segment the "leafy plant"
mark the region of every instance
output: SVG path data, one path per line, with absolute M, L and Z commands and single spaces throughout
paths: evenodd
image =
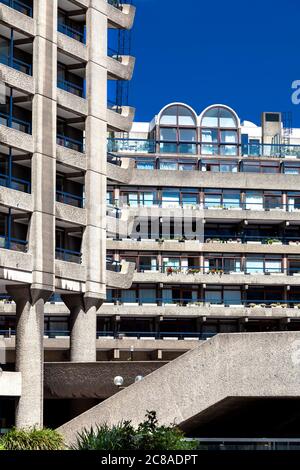
M 46 429 L 38 429 L 34 427 L 33 428 L 23 429 L 19 429 L 13 428 L 6 433 L 0 440 L 0 449 L 7 450 L 63 450 L 65 447 L 64 443 L 63 438 L 57 431 L 45 428 Z
M 196 441 L 186 441 L 182 432 L 175 425 L 165 426 L 160 426 L 157 419 L 155 411 L 148 411 L 145 420 L 135 429 L 130 421 L 123 421 L 118 424 L 110 427 L 106 424 L 96 426 L 96 428 L 85 429 L 80 433 L 78 433 L 76 444 L 73 446 L 72 450 L 191 450 L 196 448 Z

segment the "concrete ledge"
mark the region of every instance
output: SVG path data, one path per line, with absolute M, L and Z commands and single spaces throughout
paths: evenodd
M 296 308 L 279 307 L 263 307 L 259 305 L 255 307 L 231 306 L 200 305 L 193 305 L 183 306 L 166 304 L 161 306 L 155 305 L 140 304 L 131 305 L 125 304 L 119 305 L 107 304 L 105 302 L 97 312 L 97 316 L 146 317 L 162 317 L 213 318 L 250 318 L 264 319 L 268 318 L 287 319 L 300 318 L 300 309 Z M 55 316 L 69 316 L 69 310 L 63 303 L 59 304 L 46 303 L 45 308 L 45 314 Z M 15 315 L 16 311 L 14 303 L 4 303 L 3 300 L 0 304 L 0 314 L 11 315 Z
M 13 68 L 3 64 L 0 64 L 0 81 L 5 82 L 9 86 L 17 88 L 28 93 L 33 94 L 35 85 L 34 86 L 34 81 L 33 77 L 27 74 L 21 72 Z
M 75 151 L 63 146 L 57 145 L 56 150 L 57 162 L 78 169 L 85 171 L 86 169 L 86 155 L 83 153 Z
M 77 113 L 82 116 L 87 116 L 88 110 L 88 103 L 85 99 L 68 92 L 59 88 L 57 88 L 57 104 L 66 109 L 67 110 L 71 110 Z
M 20 397 L 22 392 L 22 377 L 20 372 L 2 372 L 2 375 L 0 372 L 0 397 Z
M 277 174 L 275 179 L 272 174 L 262 174 L 256 173 L 253 179 L 253 174 L 240 172 L 234 173 L 227 173 L 225 178 L 224 173 L 196 171 L 163 170 L 143 170 L 135 169 L 132 176 L 130 183 L 134 185 L 153 186 L 186 187 L 208 187 L 230 189 L 238 188 L 260 190 L 258 189 L 287 190 L 299 190 L 298 175 Z
M 57 36 L 57 47 L 69 55 L 70 55 L 85 62 L 87 62 L 87 49 L 86 45 L 58 31 Z
M 85 292 L 85 268 L 82 264 L 78 264 L 70 262 L 60 261 L 62 260 L 55 260 L 56 285 L 56 289 L 68 292 L 68 291 L 75 292 Z
M 30 253 L 26 253 L 0 248 L 0 275 L 1 279 L 18 281 L 26 283 L 30 283 L 32 276 L 32 256 Z
M 135 163 L 133 159 L 123 159 L 122 162 L 121 166 L 115 165 L 108 162 L 107 163 L 107 178 L 112 180 L 115 181 L 123 183 L 129 183 L 132 173 L 134 169 Z
M 122 268 L 120 273 L 115 272 L 107 270 L 106 273 L 107 280 L 106 283 L 108 288 L 113 288 L 128 289 L 130 288 L 132 284 L 135 266 L 135 264 L 124 261 L 122 261 Z
M 255 253 L 278 254 L 299 254 L 300 245 L 268 244 L 251 244 L 235 242 L 225 243 L 219 242 L 203 243 L 193 240 L 181 242 L 177 240 L 171 241 L 167 240 L 161 243 L 154 240 L 147 240 L 139 241 L 127 239 L 117 240 L 107 239 L 107 249 L 114 250 L 153 251 L 180 252 L 193 253 L 198 252 L 211 253 L 215 252 L 220 253 L 237 253 L 246 254 Z
M 112 57 L 107 57 L 106 61 L 107 65 L 108 75 L 110 79 L 117 80 L 124 80 L 128 81 L 132 79 L 135 63 L 135 58 L 131 56 L 118 56 L 119 60 Z
M 58 202 L 56 202 L 56 218 L 65 221 L 72 223 L 76 225 L 85 226 L 86 224 L 86 210 L 82 208 L 75 207 L 71 205 Z
M 1 3 L 0 6 L 0 21 L 6 23 L 15 29 L 19 30 L 32 36 L 34 36 L 35 32 L 35 24 L 34 19 L 21 13 L 16 10 L 5 5 Z
M 22 210 L 28 212 L 33 212 L 33 200 L 32 195 L 24 192 L 1 186 L 0 195 L 0 205 L 13 208 Z
M 134 221 L 134 217 L 130 216 L 126 211 L 121 213 L 121 218 L 116 218 L 116 216 L 110 216 L 108 212 L 108 214 L 106 218 L 107 226 L 107 232 L 108 236 L 116 236 L 116 234 L 118 234 L 122 237 L 126 237 L 130 235 L 131 235 L 133 229 Z
M 34 146 L 33 143 L 33 139 L 32 135 L 24 133 L 14 129 L 7 127 L 3 125 L 0 125 L 0 142 L 7 145 L 23 150 L 26 152 L 33 153 Z
M 300 285 L 300 277 L 294 276 L 289 276 L 282 274 L 273 274 L 269 275 L 259 274 L 248 274 L 250 275 L 234 273 L 236 274 L 216 274 L 206 273 L 192 274 L 176 273 L 169 275 L 165 273 L 153 272 L 149 272 L 139 273 L 135 272 L 133 278 L 133 282 L 140 283 L 151 283 L 178 284 L 203 284 L 226 285 L 235 285 L 239 284 L 256 285 Z
M 133 25 L 135 16 L 136 8 L 132 5 L 128 5 L 126 4 L 122 5 L 122 10 L 119 9 L 107 3 L 107 12 L 108 20 L 111 26 L 118 28 L 125 29 L 131 29 Z M 102 0 L 93 0 L 99 3 L 104 1 Z
M 127 106 L 122 106 L 122 112 L 121 114 L 113 110 L 109 109 L 107 109 L 107 123 L 110 130 L 119 131 L 129 132 L 131 129 L 135 113 L 135 109 L 131 107 Z

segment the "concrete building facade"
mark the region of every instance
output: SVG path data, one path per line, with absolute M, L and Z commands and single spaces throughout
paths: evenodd
M 107 132 L 129 130 L 134 112 L 132 108 L 108 105 L 107 96 L 108 80 L 130 80 L 135 60 L 127 56 L 108 56 L 108 29 L 131 29 L 136 8 L 126 2 L 99 0 L 28 0 L 20 1 L 2 0 L 0 4 L 0 37 L 1 43 L 0 74 L 1 84 L 0 125 L 1 179 L 1 249 L 1 292 L 16 304 L 15 330 L 16 334 L 15 355 L 14 359 L 16 374 L 22 373 L 22 390 L 16 401 L 16 426 L 43 425 L 44 305 L 54 294 L 60 296 L 68 307 L 72 324 L 70 360 L 74 362 L 96 361 L 96 313 L 106 297 L 106 286 L 123 285 L 132 277 L 132 268 L 124 262 L 121 272 L 106 274 L 106 144 Z

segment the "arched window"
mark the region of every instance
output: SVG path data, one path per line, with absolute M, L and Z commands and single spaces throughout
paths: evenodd
M 217 106 L 207 110 L 202 116 L 201 127 L 201 153 L 207 155 L 227 155 L 229 156 L 238 155 L 239 134 L 238 133 L 238 120 L 235 114 L 229 109 L 221 106 Z
M 160 116 L 159 125 L 160 153 L 196 154 L 197 130 L 196 117 L 195 113 L 186 106 L 177 104 L 179 105 L 172 105 L 163 110 Z

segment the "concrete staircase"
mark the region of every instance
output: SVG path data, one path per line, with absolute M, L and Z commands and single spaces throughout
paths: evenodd
M 131 420 L 135 425 L 143 420 L 147 410 L 156 410 L 160 423 L 168 424 L 175 422 L 184 428 L 189 421 L 201 420 L 201 416 L 217 407 L 227 406 L 226 399 L 250 397 L 267 398 L 295 398 L 300 396 L 300 332 L 276 332 L 272 333 L 250 333 L 220 334 L 207 341 L 145 377 L 143 381 L 130 386 L 57 429 L 64 435 L 67 443 L 75 442 L 77 431 L 102 423 L 114 424 L 124 420 Z

